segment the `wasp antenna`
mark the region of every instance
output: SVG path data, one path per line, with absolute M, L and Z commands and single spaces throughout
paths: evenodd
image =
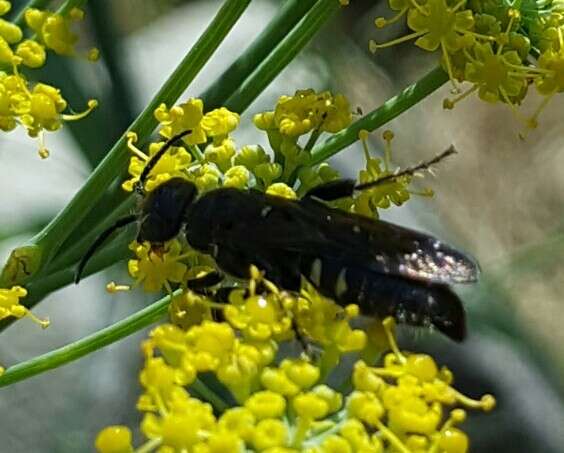
M 130 215 L 119 219 L 111 226 L 101 233 L 90 247 L 82 258 L 79 263 L 76 271 L 74 280 L 75 284 L 78 284 L 81 278 L 81 276 L 86 265 L 95 252 L 112 233 L 121 228 L 137 220 L 137 215 Z
M 382 177 L 376 180 L 357 185 L 354 187 L 355 191 L 360 191 L 374 187 L 386 182 L 397 179 L 404 176 L 413 176 L 418 172 L 423 171 L 432 172 L 432 167 L 449 156 L 458 153 L 452 144 L 450 147 L 430 160 L 424 161 L 418 164 Z
M 143 170 L 136 185 L 136 190 L 142 194 L 143 194 L 143 187 L 146 180 L 150 172 L 158 162 L 165 153 L 173 146 L 175 142 L 192 133 L 192 130 L 186 130 L 179 133 L 168 139 L 158 152 L 148 161 Z

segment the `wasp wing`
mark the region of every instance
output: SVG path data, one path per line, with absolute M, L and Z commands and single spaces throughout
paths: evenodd
M 369 219 L 333 209 L 313 200 L 292 201 L 251 191 L 247 192 L 230 189 L 219 189 L 204 195 L 196 204 L 187 222 L 187 238 L 194 247 L 213 254 L 219 267 L 226 272 L 247 279 L 249 266 L 253 263 L 265 271 L 268 278 L 282 288 L 296 291 L 300 289 L 302 275 L 308 279 L 321 293 L 341 304 L 357 303 L 364 314 L 395 317 L 399 321 L 418 326 L 431 324 L 454 340 L 461 341 L 465 335 L 465 314 L 461 301 L 447 285 L 453 283 L 474 281 L 477 277 L 477 267 L 470 258 L 430 236 L 384 222 Z
M 231 192 L 239 209 L 230 210 L 235 217 L 228 228 L 221 228 L 221 236 L 217 238 L 227 245 L 241 244 L 249 254 L 264 255 L 290 253 L 305 254 L 335 260 L 347 265 L 363 268 L 370 271 L 436 284 L 467 283 L 476 281 L 479 273 L 476 263 L 465 254 L 431 236 L 386 222 L 334 209 L 314 200 L 292 201 L 255 192 L 240 192 Z

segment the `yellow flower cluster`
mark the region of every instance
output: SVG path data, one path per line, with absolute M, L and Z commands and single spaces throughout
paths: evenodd
M 280 96 L 274 111 L 265 112 L 255 116 L 254 121 L 258 128 L 266 131 L 277 130 L 284 136 L 293 137 L 304 135 L 313 131 L 327 132 L 334 133 L 348 126 L 352 120 L 352 116 L 348 102 L 344 96 L 339 94 L 334 96 L 328 91 L 317 93 L 313 90 L 299 90 L 292 96 Z
M 151 243 L 132 243 L 130 247 L 136 256 L 128 262 L 130 275 L 148 291 L 181 289 L 171 298 L 170 323 L 155 327 L 143 345 L 146 362 L 139 376 L 144 390 L 136 406 L 144 414 L 141 429 L 148 442 L 134 450 L 131 432 L 124 426 L 111 426 L 100 432 L 95 445 L 100 452 L 190 452 L 199 453 L 252 451 L 272 453 L 402 452 L 466 453 L 469 439 L 455 425 L 464 419 L 464 410 L 455 408 L 449 415 L 444 408 L 457 405 L 488 409 L 494 404 L 490 396 L 479 402 L 466 398 L 451 387 L 452 375 L 447 369 L 439 370 L 430 356 L 400 353 L 393 338 L 391 322 L 375 323 L 370 334 L 351 327 L 351 321 L 359 315 L 358 305 L 342 307 L 322 296 L 304 280 L 300 294 L 280 290 L 253 266 L 249 282 L 226 293 L 214 286 L 198 294 L 186 288 L 186 282 L 214 270 L 213 259 L 190 249 L 180 237 L 155 248 Z M 349 125 L 351 116 L 346 98 L 307 90 L 280 99 L 275 110 L 254 116 L 255 125 L 267 133 L 275 159 L 259 146 L 237 147 L 231 135 L 239 123 L 239 116 L 222 107 L 204 114 L 203 102 L 195 98 L 170 109 L 162 104 L 155 112 L 165 139 L 189 129 L 181 144 L 172 147 L 152 169 L 144 187 L 148 192 L 173 176 L 193 180 L 201 192 L 223 186 L 257 189 L 283 197 L 296 198 L 315 186 L 339 177 L 327 163 L 311 169 L 307 164 L 312 146 L 322 133 L 336 131 Z M 377 209 L 407 201 L 411 176 L 380 185 L 342 203 L 343 207 L 366 215 L 377 216 Z M 378 369 L 358 360 L 352 373 L 352 392 L 341 392 L 324 384 L 346 353 L 360 353 L 363 358 L 377 357 L 389 342 L 393 351 Z M 367 144 L 367 131 L 360 134 L 368 164 L 359 177 L 365 183 L 393 173 L 390 166 L 392 132 L 384 132 L 385 156 L 383 160 L 370 157 Z M 132 191 L 148 161 L 165 143 L 152 143 L 147 154 L 135 147 L 136 134 L 130 134 L 127 141 L 133 154 L 129 169 L 131 178 L 123 184 L 124 190 Z M 293 359 L 277 358 L 281 343 L 297 340 L 314 354 Z M 298 140 L 309 133 L 305 146 Z M 125 288 L 111 283 L 111 291 Z
M 43 328 L 49 327 L 49 321 L 37 318 L 31 311 L 20 303 L 20 299 L 21 299 L 27 296 L 27 290 L 24 288 L 19 286 L 15 286 L 9 289 L 4 289 L 0 288 L 0 320 L 12 316 L 16 318 L 20 318 L 27 316 Z
M 101 431 L 96 440 L 96 448 L 102 453 L 119 453 L 142 451 L 212 453 L 250 451 L 274 453 L 362 453 L 409 452 L 464 453 L 468 451 L 468 438 L 456 425 L 465 420 L 465 410 L 456 407 L 447 415 L 444 409 L 459 406 L 487 411 L 495 405 L 494 398 L 487 394 L 478 402 L 461 394 L 452 387 L 452 373 L 445 367 L 439 369 L 432 357 L 422 354 L 405 354 L 398 351 L 393 334 L 393 322 L 390 318 L 383 323 L 393 352 L 386 355 L 382 367 L 370 367 L 361 360 L 355 364 L 352 378 L 353 390 L 347 396 L 322 383 L 323 369 L 305 359 L 285 359 L 277 366 L 256 366 L 273 360 L 272 349 L 265 353 L 237 338 L 227 324 L 207 322 L 184 331 L 172 325 L 161 326 L 153 330 L 151 337 L 143 346 L 148 359 L 140 377 L 144 389 L 137 406 L 145 414 L 140 428 L 148 441 L 137 450 L 133 449 L 130 430 L 123 426 L 111 426 Z M 196 376 L 202 371 L 212 371 L 233 392 L 231 378 L 253 380 L 253 392 L 233 393 L 238 403 L 230 406 L 213 390 Z M 162 356 L 154 357 L 157 346 Z
M 370 42 L 370 49 L 374 52 L 379 49 L 414 39 L 417 46 L 430 52 L 441 48 L 443 66 L 448 73 L 457 97 L 445 100 L 444 107 L 451 109 L 459 101 L 476 91 L 480 98 L 488 102 L 500 101 L 509 105 L 526 127 L 536 128 L 538 115 L 549 100 L 557 93 L 564 91 L 564 10 L 559 0 L 550 0 L 546 2 L 512 2 L 508 0 L 493 2 L 486 0 L 467 1 L 433 0 L 422 1 L 414 0 L 389 0 L 389 7 L 398 13 L 390 19 L 376 18 L 375 25 L 380 28 L 397 21 L 407 15 L 407 25 L 414 32 L 398 39 L 385 43 Z M 528 92 L 529 86 L 533 84 L 545 99 L 531 118 L 522 118 L 516 109 Z M 468 82 L 472 85 L 463 92 L 459 87 L 459 82 Z
M 181 144 L 171 147 L 152 169 L 145 182 L 144 188 L 147 192 L 173 177 L 183 177 L 195 183 L 200 193 L 223 186 L 244 189 L 252 187 L 270 194 L 294 199 L 315 185 L 337 178 L 338 174 L 327 163 L 315 168 L 304 166 L 308 159 L 310 149 L 302 148 L 297 142 L 299 135 L 291 135 L 280 140 L 280 147 L 272 147 L 275 157 L 279 150 L 285 157 L 280 164 L 259 145 L 247 145 L 238 149 L 230 134 L 239 126 L 239 115 L 223 107 L 205 113 L 202 100 L 192 98 L 181 104 L 170 108 L 162 104 L 153 112 L 161 127 L 158 133 L 166 139 L 186 130 L 192 131 L 184 137 Z M 255 116 L 255 122 L 261 130 L 266 127 L 257 118 L 271 115 L 288 126 L 292 118 L 301 121 L 302 134 L 311 131 L 312 136 L 318 137 L 321 132 L 335 132 L 347 126 L 351 120 L 348 102 L 342 95 L 333 96 L 327 92 L 317 94 L 312 90 L 302 90 L 293 97 L 285 96 L 280 98 L 275 112 L 268 112 Z M 132 277 L 148 291 L 153 292 L 164 288 L 171 292 L 170 283 L 179 283 L 185 280 L 186 270 L 200 264 L 207 265 L 211 261 L 189 248 L 188 244 L 176 242 L 165 244 L 162 250 L 153 251 L 150 244 L 138 244 L 134 242 L 130 247 L 138 256 L 129 262 L 129 270 Z M 164 145 L 165 141 L 150 143 L 147 154 L 136 146 L 137 134 L 129 132 L 127 138 L 128 147 L 132 153 L 128 170 L 131 177 L 122 184 L 124 191 L 133 191 L 147 163 Z M 286 183 L 300 166 L 299 186 L 296 190 Z M 266 128 L 269 136 L 281 135 L 280 131 Z M 109 290 L 125 289 L 130 287 L 111 284 Z
M 270 145 L 276 157 L 276 162 L 283 162 L 283 169 L 282 178 L 286 180 L 291 179 L 296 171 L 302 168 L 309 162 L 311 150 L 322 133 L 335 133 L 347 127 L 353 121 L 348 101 L 342 94 L 333 95 L 328 91 L 317 93 L 311 89 L 306 90 L 299 90 L 292 96 L 280 96 L 274 111 L 268 111 L 255 115 L 253 119 L 255 126 L 267 133 Z M 299 138 L 309 133 L 309 138 L 305 144 L 300 144 Z
M 97 106 L 96 100 L 90 100 L 86 111 L 76 114 L 63 114 L 67 107 L 67 103 L 58 88 L 42 83 L 32 84 L 18 71 L 21 65 L 34 69 L 44 65 L 47 57 L 46 48 L 63 55 L 72 55 L 78 37 L 69 30 L 69 21 L 83 16 L 82 10 L 73 9 L 68 17 L 46 11 L 30 8 L 25 11 L 25 23 L 35 34 L 34 39 L 25 39 L 22 29 L 17 25 L 0 18 L 0 63 L 12 69 L 11 73 L 0 71 L 0 130 L 11 131 L 18 125 L 23 126 L 31 137 L 39 137 L 40 144 L 39 155 L 44 159 L 50 154 L 43 142 L 43 131 L 54 131 L 61 128 L 63 121 L 80 120 Z M 10 2 L 4 0 L 0 7 L 0 15 L 6 14 L 11 8 Z
M 411 175 L 405 175 L 382 183 L 382 184 L 366 190 L 361 191 L 355 195 L 352 201 L 351 211 L 360 214 L 371 217 L 378 217 L 378 209 L 388 209 L 392 204 L 400 206 L 409 200 L 412 194 L 424 196 L 432 196 L 434 192 L 430 189 L 425 189 L 422 191 L 413 191 L 409 189 L 413 176 Z M 384 131 L 383 138 L 385 143 L 383 159 L 371 157 L 368 148 L 368 131 L 362 130 L 359 134 L 359 139 L 363 146 L 366 163 L 366 168 L 360 171 L 358 180 L 361 184 L 371 182 L 390 175 L 396 171 L 391 169 L 391 142 L 393 138 L 393 133 L 389 130 Z
M 145 185 L 145 190 L 150 191 L 163 182 L 173 177 L 184 177 L 196 183 L 200 192 L 223 186 L 241 188 L 253 187 L 268 192 L 296 199 L 295 191 L 286 184 L 292 174 L 299 170 L 305 174 L 299 178 L 304 181 L 297 190 L 303 192 L 317 184 L 337 177 L 337 173 L 325 164 L 314 170 L 306 166 L 311 148 L 321 133 L 326 132 L 333 133 L 347 127 L 352 118 L 347 100 L 341 95 L 332 96 L 329 92 L 316 93 L 312 90 L 297 91 L 295 96 L 285 96 L 281 97 L 274 112 L 265 112 L 255 116 L 254 123 L 258 128 L 266 131 L 274 154 L 274 159 L 259 145 L 248 145 L 238 149 L 230 134 L 239 126 L 239 115 L 223 107 L 204 113 L 204 105 L 200 99 L 190 99 L 182 104 L 169 108 L 163 104 L 155 110 L 155 115 L 161 126 L 160 133 L 165 139 L 187 130 L 192 131 L 182 139 L 184 146 L 174 146 L 150 172 Z M 151 143 L 147 154 L 135 146 L 137 138 L 133 132 L 128 135 L 128 146 L 133 155 L 130 161 L 129 172 L 132 177 L 121 185 L 127 191 L 132 191 L 144 167 L 151 157 L 163 146 L 164 142 Z M 310 139 L 304 148 L 298 144 L 299 136 L 311 133 Z

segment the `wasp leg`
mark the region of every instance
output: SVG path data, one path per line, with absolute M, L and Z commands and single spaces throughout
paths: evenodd
M 356 185 L 356 181 L 352 179 L 337 179 L 314 187 L 307 192 L 304 198 L 314 198 L 325 201 L 332 201 L 347 197 L 352 196 L 355 190 Z

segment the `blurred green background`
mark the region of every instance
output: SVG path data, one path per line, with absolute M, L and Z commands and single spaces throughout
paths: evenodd
M 564 129 L 563 124 L 564 96 L 556 97 L 540 117 L 540 126 L 523 141 L 519 139 L 520 125 L 505 105 L 488 105 L 472 97 L 449 111 L 442 110 L 442 100 L 450 93 L 447 85 L 387 126 L 394 131 L 393 156 L 398 165 L 409 165 L 455 144 L 460 153 L 423 184 L 437 191 L 433 199 L 420 199 L 384 213 L 383 218 L 436 234 L 476 256 L 482 267 L 481 283 L 461 291 L 470 317 L 470 337 L 462 346 L 426 332 L 402 331 L 402 345 L 411 350 L 428 351 L 454 370 L 457 388 L 473 396 L 494 392 L 500 405 L 491 415 L 473 414 L 464 426 L 471 436 L 473 452 L 564 452 L 564 209 Z M 0 194 L 0 258 L 41 228 L 73 195 L 90 171 L 150 99 L 210 20 L 221 2 L 209 0 L 98 0 L 89 2 L 86 21 L 80 29 L 82 49 L 99 46 L 103 59 L 94 65 L 82 59 L 61 59 L 51 55 L 40 78 L 61 88 L 70 105 L 80 111 L 91 96 L 100 100 L 100 108 L 83 121 L 66 125 L 61 133 L 46 135 L 51 157 L 43 162 L 36 155 L 36 143 L 18 131 L 0 137 Z M 142 332 L 67 366 L 0 390 L 0 452 L 91 452 L 95 434 L 106 424 L 139 425 L 135 402 L 140 390 L 137 375 L 141 362 L 139 343 L 147 332 Z M 355 0 L 342 11 L 246 112 L 236 138 L 239 145 L 266 142 L 248 121 L 254 113 L 272 108 L 279 96 L 304 88 L 327 89 L 347 95 L 353 105 L 366 113 L 435 66 L 438 58 L 408 44 L 369 54 L 368 39 L 382 41 L 403 33 L 402 24 L 380 31 L 373 26 L 374 17 L 391 15 L 384 1 Z M 44 332 L 27 319 L 15 324 L 0 335 L 0 361 L 5 367 L 59 347 L 106 326 L 154 300 L 143 293 L 109 295 L 104 290 L 107 280 L 128 281 L 123 263 L 80 284 L 54 293 L 34 310 L 40 316 L 50 316 L 53 325 Z M 257 35 L 282 2 L 255 0 L 185 96 L 198 96 Z M 334 161 L 345 175 L 354 176 L 363 163 L 361 148 L 354 146 L 341 153 Z M 531 113 L 541 100 L 529 95 L 522 110 Z M 372 150 L 380 149 L 379 132 L 373 134 Z

